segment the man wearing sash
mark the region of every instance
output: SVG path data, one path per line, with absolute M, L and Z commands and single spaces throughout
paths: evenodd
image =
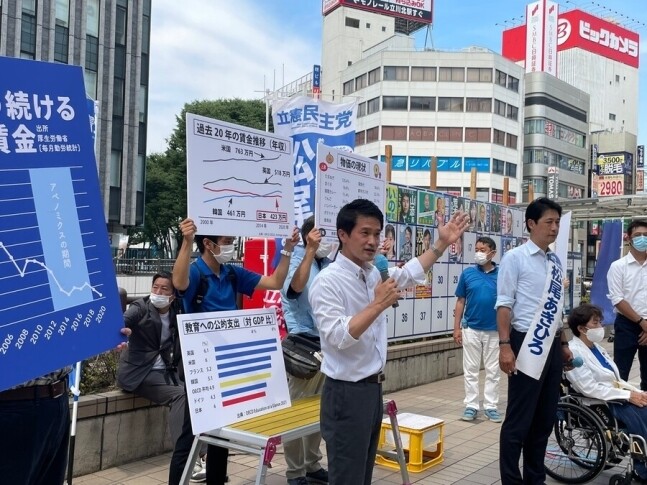
M 509 376 L 507 410 L 500 437 L 500 470 L 502 484 L 541 484 L 545 482 L 544 457 L 548 438 L 555 420 L 563 365 L 573 358 L 562 332 L 563 281 L 564 275 L 561 263 L 548 246 L 557 239 L 562 209 L 560 205 L 546 198 L 539 198 L 529 204 L 525 214 L 526 227 L 530 234 L 529 241 L 507 252 L 501 261 L 498 279 L 496 304 L 500 351 L 499 361 L 501 370 Z M 523 449 L 523 479 L 519 466 L 519 459 Z

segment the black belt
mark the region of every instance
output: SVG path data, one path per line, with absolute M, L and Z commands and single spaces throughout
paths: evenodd
M 372 375 L 358 381 L 356 382 L 359 383 L 382 383 L 385 379 L 385 375 L 383 372 L 379 372 L 379 373 Z
M 67 392 L 67 379 L 62 379 L 51 384 L 30 386 L 13 389 L 0 392 L 0 401 L 19 400 L 28 400 L 48 398 L 58 398 Z

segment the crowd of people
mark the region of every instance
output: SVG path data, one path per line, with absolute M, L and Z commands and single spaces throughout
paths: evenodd
M 122 346 L 117 379 L 119 387 L 169 408 L 169 426 L 173 447 L 168 480 L 170 485 L 179 485 L 194 439 L 188 406 L 176 314 L 239 310 L 241 294 L 251 296 L 255 289 L 280 290 L 288 332 L 309 340 L 325 355 L 319 372 L 310 379 L 287 375 L 290 399 L 321 395 L 320 433 L 284 443 L 287 485 L 326 484 L 371 484 L 383 413 L 382 388 L 387 351 L 386 310 L 398 301 L 401 290 L 424 282 L 433 264 L 472 227 L 484 218 L 471 205 L 468 213 L 457 211 L 438 226 L 436 241 L 428 241 L 420 255 L 390 269 L 387 278 L 372 264 L 377 254 L 394 254 L 394 227 L 384 227 L 384 214 L 372 201 L 358 199 L 342 207 L 337 216 L 339 250 L 332 262 L 329 258 L 333 246 L 324 242 L 312 216 L 284 242 L 276 269 L 268 277 L 228 263 L 234 255 L 234 237 L 198 235 L 194 221 L 186 218 L 180 225 L 183 241 L 172 271 L 154 275 L 149 295 L 133 302 L 125 312 L 123 334 L 129 337 L 127 349 Z M 591 398 L 614 401 L 609 409 L 632 432 L 647 437 L 647 290 L 646 279 L 647 221 L 634 220 L 625 232 L 630 252 L 613 264 L 608 274 L 609 298 L 617 311 L 613 360 L 599 344 L 604 337 L 600 309 L 587 303 L 571 310 L 567 323 L 573 338 L 569 341 L 562 327 L 562 309 L 566 280 L 562 263 L 551 248 L 558 235 L 562 210 L 558 203 L 542 197 L 529 204 L 524 217 L 529 240 L 507 252 L 498 265 L 494 261 L 497 249 L 494 239 L 481 235 L 475 243 L 474 264 L 463 271 L 457 284 L 453 338 L 462 347 L 465 395 L 462 420 L 473 421 L 482 409 L 484 417 L 500 425 L 500 471 L 502 484 L 545 483 L 544 454 L 555 420 L 562 376 L 566 375 L 578 391 Z M 62 484 L 65 468 L 69 425 L 67 367 L 0 393 L 0 425 L 4 431 L 25 441 L 3 440 L 1 474 L 9 483 Z M 227 483 L 228 449 L 210 445 L 200 451 L 200 459 L 194 469 L 193 480 L 218 485 Z M 636 351 L 639 355 L 641 380 L 639 388 L 626 382 Z M 505 420 L 499 407 L 500 376 L 509 379 Z M 481 360 L 486 370 L 482 406 L 478 390 Z M 647 481 L 647 466 L 636 464 L 635 479 Z M 403 196 L 402 219 L 407 222 L 409 199 Z M 328 470 L 322 466 L 322 437 L 327 450 Z M 581 356 L 586 365 L 572 367 L 573 355 Z M 192 262 L 194 243 L 200 255 Z M 505 222 L 507 231 L 512 229 L 512 217 Z

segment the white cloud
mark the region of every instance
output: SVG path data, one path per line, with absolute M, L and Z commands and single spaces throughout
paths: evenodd
M 151 40 L 148 140 L 148 152 L 160 152 L 166 148 L 166 142 L 176 125 L 176 119 L 185 103 L 198 99 L 213 99 L 239 97 L 245 99 L 261 98 L 264 86 L 272 88 L 276 75 L 276 88 L 280 86 L 284 77 L 286 84 L 308 73 L 321 56 L 320 41 L 284 30 L 280 19 L 264 16 L 265 9 L 247 0 L 237 0 L 231 3 L 185 0 L 180 2 L 153 2 Z

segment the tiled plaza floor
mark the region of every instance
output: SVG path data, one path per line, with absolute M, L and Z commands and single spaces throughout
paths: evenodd
M 461 376 L 392 393 L 385 396 L 396 401 L 399 411 L 436 417 L 444 420 L 444 462 L 422 473 L 410 473 L 411 483 L 437 485 L 459 484 L 472 485 L 500 484 L 498 465 L 500 424 L 491 423 L 480 412 L 476 420 L 469 422 L 459 420 L 463 410 L 463 378 Z M 72 485 L 159 485 L 167 482 L 170 453 L 131 463 L 74 479 Z M 229 473 L 231 485 L 242 485 L 253 484 L 256 473 L 257 458 L 250 455 L 236 454 L 230 456 Z M 285 472 L 286 465 L 280 447 L 265 480 L 267 485 L 286 485 Z M 373 484 L 402 484 L 399 472 L 376 465 L 373 476 Z M 592 483 L 596 485 L 607 484 L 611 475 L 620 471 L 620 467 L 602 472 Z M 505 411 L 507 391 L 507 379 L 502 376 L 500 410 Z M 635 362 L 631 376 L 633 382 L 637 379 L 637 362 Z M 613 346 L 605 342 L 605 346 L 611 351 Z M 547 484 L 559 483 L 549 478 Z M 484 379 L 481 372 L 481 387 Z M 325 447 L 322 443 L 322 450 L 325 454 Z

